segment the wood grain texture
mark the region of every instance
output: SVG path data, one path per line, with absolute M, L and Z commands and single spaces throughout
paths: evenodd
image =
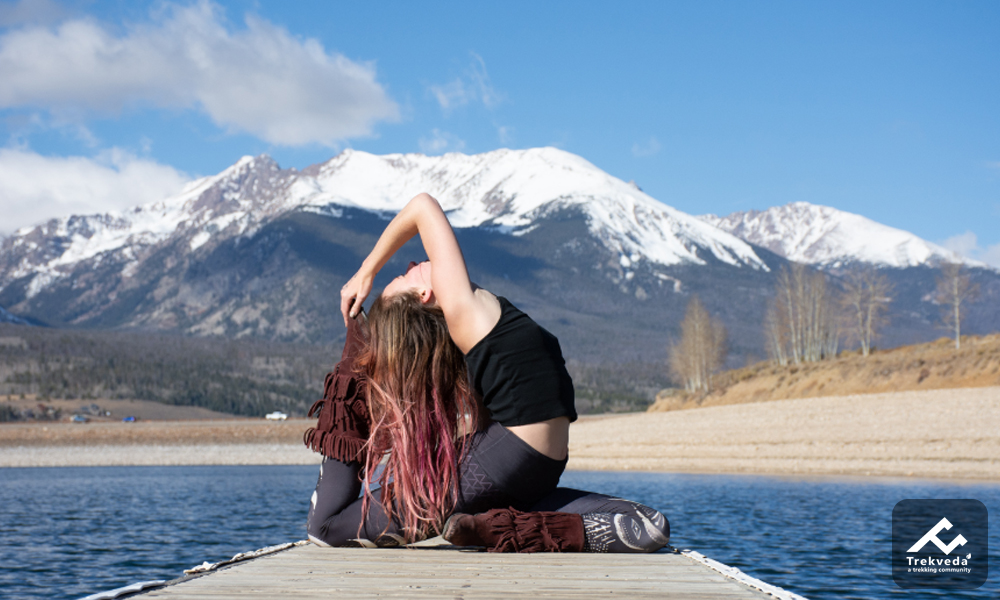
M 141 595 L 145 599 L 189 600 L 322 599 L 410 598 L 480 600 L 517 597 L 556 599 L 624 598 L 635 599 L 759 599 L 771 597 L 729 579 L 679 554 L 624 555 L 620 554 L 502 554 L 436 549 L 387 549 L 371 550 L 324 548 L 307 545 L 259 558 Z

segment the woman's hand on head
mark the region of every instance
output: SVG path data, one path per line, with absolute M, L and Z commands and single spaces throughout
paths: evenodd
M 344 322 L 346 327 L 349 318 L 354 319 L 361 310 L 363 303 L 370 293 L 373 286 L 373 276 L 367 274 L 360 270 L 341 288 L 341 311 L 344 317 Z

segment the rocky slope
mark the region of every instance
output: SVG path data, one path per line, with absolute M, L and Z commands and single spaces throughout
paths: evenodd
M 697 218 L 673 209 L 574 155 L 551 147 L 470 155 L 375 155 L 349 150 L 302 171 L 283 169 L 267 156 L 246 157 L 219 174 L 193 182 L 178 196 L 118 213 L 57 219 L 17 232 L 0 243 L 0 305 L 19 318 L 60 327 L 170 331 L 188 334 L 331 344 L 344 334 L 338 311 L 338 291 L 369 250 L 392 214 L 417 192 L 426 191 L 438 197 L 456 228 L 474 280 L 511 299 L 559 336 L 570 361 L 619 365 L 662 364 L 688 301 L 695 292 L 728 327 L 732 366 L 763 356 L 761 323 L 775 274 L 791 258 L 826 267 L 845 257 L 880 264 L 894 275 L 899 301 L 883 345 L 937 338 L 938 307 L 931 301 L 940 250 L 912 236 L 883 248 L 870 240 L 888 238 L 868 220 L 864 234 L 850 234 L 857 222 L 822 207 L 791 205 L 784 217 L 755 215 Z M 1000 275 L 978 269 L 983 295 L 967 326 L 970 334 L 1000 328 Z M 412 241 L 375 284 L 381 285 L 423 251 Z M 634 373 L 623 368 L 623 381 Z
M 304 170 L 282 169 L 269 157 L 244 158 L 221 174 L 194 182 L 178 196 L 120 213 L 59 219 L 14 233 L 0 247 L 0 307 L 53 325 L 179 331 L 196 335 L 252 336 L 291 341 L 329 342 L 342 333 L 336 314 L 337 292 L 371 247 L 389 217 L 419 190 L 438 197 L 458 231 L 475 279 L 522 304 L 562 336 L 572 358 L 658 361 L 690 293 L 698 291 L 714 297 L 719 286 L 744 288 L 750 297 L 743 306 L 724 308 L 748 323 L 761 305 L 774 257 L 696 218 L 666 206 L 576 156 L 549 147 L 519 151 L 504 150 L 473 156 L 372 155 L 351 150 Z M 422 250 L 413 243 L 405 256 L 385 270 L 391 274 Z

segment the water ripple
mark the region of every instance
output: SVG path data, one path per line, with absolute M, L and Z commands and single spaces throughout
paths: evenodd
M 70 599 L 144 580 L 174 578 L 193 565 L 227 559 L 239 552 L 304 538 L 307 504 L 317 476 L 315 467 L 135 467 L 0 469 L 0 596 L 12 599 Z M 739 476 L 569 472 L 561 484 L 634 499 L 659 509 L 671 520 L 673 545 L 696 550 L 754 576 L 815 600 L 888 598 L 916 600 L 1000 597 L 996 565 L 1000 565 L 1000 536 L 996 527 L 990 530 L 992 577 L 980 590 L 939 592 L 898 589 L 892 581 L 889 563 L 892 508 L 900 500 L 910 498 L 973 498 L 981 500 L 994 515 L 1000 514 L 1000 486 L 848 479 L 834 480 Z

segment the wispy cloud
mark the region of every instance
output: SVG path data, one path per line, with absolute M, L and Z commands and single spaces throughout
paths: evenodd
M 980 260 L 996 268 L 1000 268 L 1000 243 L 985 248 L 981 256 Z
M 491 109 L 504 101 L 504 95 L 494 88 L 491 81 L 486 68 L 485 62 L 479 54 L 472 53 L 472 65 L 470 70 L 471 78 L 478 93 L 479 98 L 487 108 Z
M 417 142 L 422 153 L 430 155 L 441 154 L 447 152 L 461 152 L 465 147 L 465 142 L 453 134 L 434 128 L 429 137 L 422 138 Z
M 1000 161 L 987 161 L 985 164 L 987 168 L 991 169 L 1000 170 Z
M 460 78 L 446 84 L 429 86 L 429 89 L 443 110 L 447 112 L 457 107 L 466 105 L 470 100 L 471 90 L 467 89 L 466 84 Z
M 983 262 L 997 268 L 1000 268 L 1000 243 L 986 246 L 981 246 L 975 233 L 970 231 L 965 232 L 948 238 L 940 242 L 940 245 L 962 256 Z
M 651 136 L 648 141 L 634 143 L 632 149 L 632 155 L 636 157 L 647 157 L 657 154 L 661 149 L 661 145 L 655 137 Z
M 513 129 L 508 126 L 496 126 L 498 138 L 500 143 L 504 145 L 510 145 L 513 141 Z
M 488 73 L 485 62 L 482 57 L 475 53 L 471 53 L 470 65 L 462 75 L 447 83 L 431 85 L 427 88 L 437 101 L 442 110 L 447 113 L 459 107 L 467 105 L 473 102 L 480 102 L 488 109 L 493 109 L 504 101 L 504 95 L 493 86 Z
M 47 157 L 25 149 L 7 148 L 0 150 L 0 196 L 3 200 L 3 219 L 0 225 L 0 234 L 8 234 L 23 226 L 35 224 L 54 217 L 75 214 L 92 214 L 127 208 L 163 198 L 178 192 L 191 178 L 171 167 L 139 157 L 120 149 L 106 150 L 95 158 L 81 157 Z
M 74 119 L 55 118 L 51 115 L 41 111 L 11 111 L 3 115 L 3 124 L 7 127 L 9 134 L 5 146 L 9 148 L 27 148 L 31 137 L 38 134 L 48 134 L 56 133 L 65 139 L 73 140 L 92 150 L 99 148 L 102 144 L 102 140 L 88 127 L 87 123 Z
M 202 111 L 223 129 L 250 133 L 271 143 L 292 146 L 314 143 L 333 145 L 344 139 L 371 134 L 375 122 L 398 119 L 398 108 L 378 82 L 373 64 L 354 62 L 340 54 L 328 52 L 316 39 L 301 39 L 257 16 L 246 16 L 244 28 L 228 27 L 217 5 L 205 1 L 187 6 L 167 4 L 158 23 L 128 26 L 121 32 L 90 19 L 70 19 L 54 27 L 31 26 L 10 30 L 0 37 L 0 108 L 23 107 L 44 109 L 65 118 L 82 120 L 92 113 L 113 114 L 132 107 L 182 108 Z

